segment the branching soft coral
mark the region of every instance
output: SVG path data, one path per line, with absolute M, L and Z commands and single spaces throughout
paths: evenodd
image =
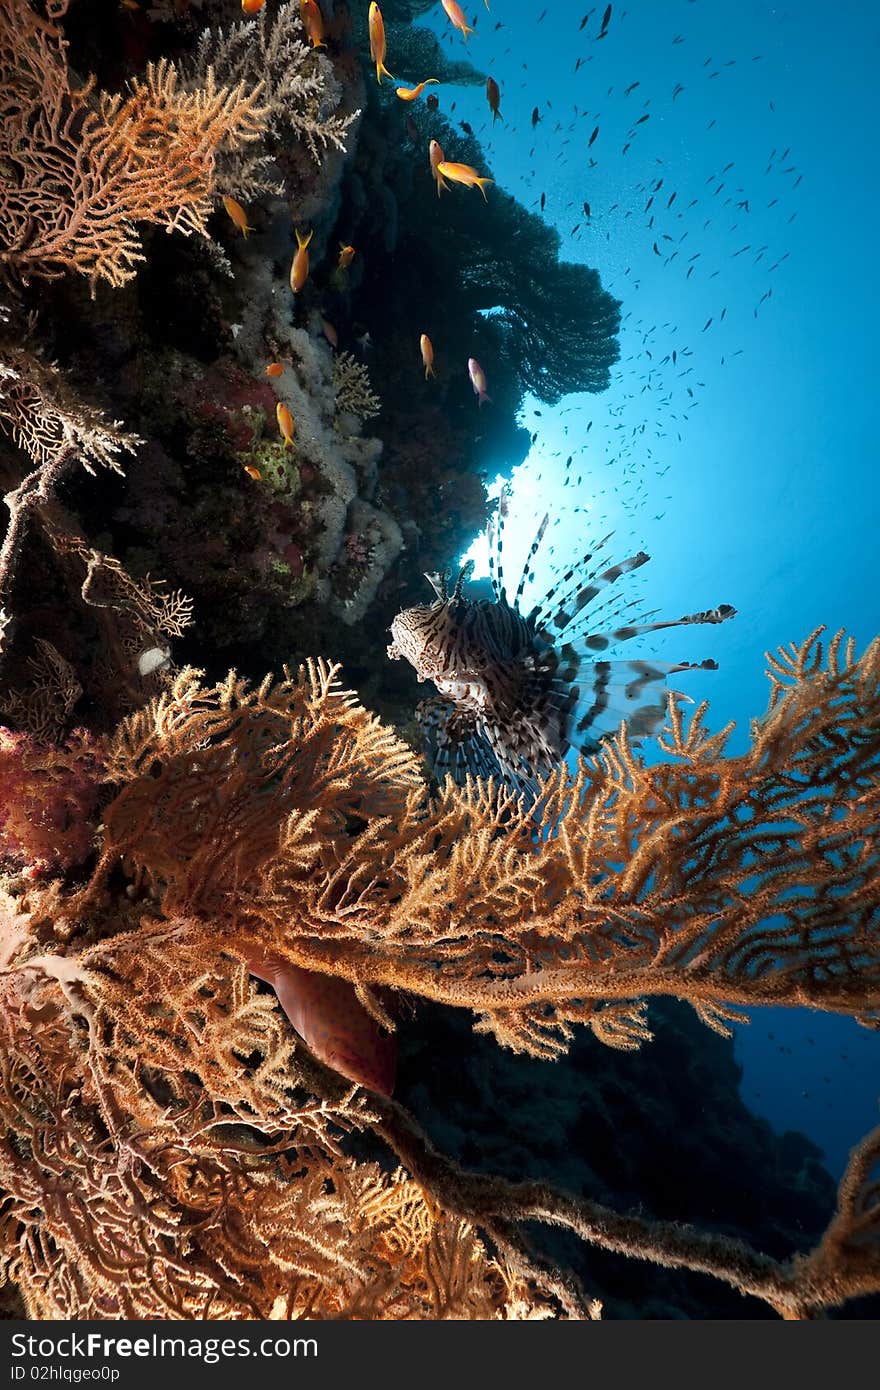
M 88 886 L 65 894 L 58 884 L 0 904 L 0 1112 L 8 1138 L 0 1144 L 0 1257 L 36 1316 L 586 1316 L 595 1310 L 570 1282 L 529 1255 L 523 1228 L 535 1220 L 568 1227 L 590 1243 L 662 1265 L 704 1271 L 790 1317 L 804 1317 L 880 1288 L 879 1130 L 854 1151 L 832 1223 L 814 1251 L 781 1263 L 738 1241 L 568 1196 L 541 1185 L 469 1175 L 435 1152 L 399 1104 L 347 1086 L 312 1060 L 269 994 L 255 992 L 246 968 L 256 952 L 351 980 L 363 1007 L 388 1023 L 388 986 L 466 1007 L 504 1043 L 540 1056 L 558 1056 L 581 1021 L 612 1045 L 632 1048 L 648 1037 L 643 1000 L 661 992 L 689 1001 L 708 1024 L 724 1032 L 735 1004 L 809 1004 L 875 1023 L 880 1005 L 878 790 L 880 759 L 880 639 L 858 660 L 839 634 L 824 653 L 817 634 L 771 660 L 772 701 L 744 756 L 725 758 L 726 731 L 710 736 L 701 707 L 687 725 L 671 701 L 663 764 L 646 769 L 622 734 L 573 774 L 561 770 L 528 811 L 512 794 L 474 783 L 430 799 L 416 755 L 336 683 L 336 669 L 318 661 L 254 690 L 234 678 L 205 688 L 192 670 L 120 727 L 108 750 L 105 776 L 117 791 L 103 813 L 103 850 Z M 355 1126 L 386 1142 L 406 1173 L 388 1174 L 351 1156 L 344 1133 Z M 117 870 L 135 880 L 120 894 Z
M 188 87 L 202 87 L 210 75 L 226 86 L 251 90 L 259 87 L 267 128 L 277 138 L 288 132 L 304 144 L 317 164 L 330 146 L 345 152 L 349 131 L 358 113 L 339 110 L 344 95 L 328 59 L 307 46 L 300 7 L 293 3 L 280 4 L 270 23 L 263 8 L 255 17 L 225 29 L 204 29 L 195 55 L 185 72 Z M 272 158 L 261 148 L 240 148 L 222 158 L 219 184 L 240 196 L 255 196 L 274 187 L 266 172 Z
M 83 862 L 92 851 L 95 832 L 94 815 L 100 799 L 102 772 L 100 745 L 84 730 L 75 730 L 62 747 L 39 744 L 29 733 L 16 733 L 0 725 L 0 861 L 25 869 L 30 875 L 72 868 Z
M 4 74 L 4 117 L 0 148 L 4 175 L 0 179 L 0 270 L 12 279 L 53 278 L 73 269 L 89 278 L 93 292 L 99 278 L 117 287 L 132 278 L 142 257 L 137 223 L 161 224 L 167 229 L 206 234 L 206 219 L 211 211 L 216 155 L 258 139 L 264 125 L 259 87 L 219 86 L 209 70 L 201 89 L 185 90 L 174 67 L 164 60 L 148 68 L 144 78 L 135 80 L 128 95 L 92 94 L 92 82 L 75 89 L 67 68 L 65 40 L 57 24 L 41 20 L 25 0 L 0 0 L 0 69 Z M 67 8 L 65 0 L 55 0 L 50 12 L 59 19 Z
M 445 1211 L 402 1171 L 390 1172 L 342 1153 L 344 1132 L 373 1122 L 370 1103 L 350 1092 L 333 1102 L 296 1100 L 292 1042 L 268 996 L 256 998 L 227 962 L 206 963 L 176 930 L 155 922 L 67 957 L 34 951 L 40 916 L 23 917 L 10 900 L 0 899 L 0 1190 L 0 1276 L 19 1281 L 31 1318 L 289 1318 L 512 1317 L 552 1315 L 556 1307 L 510 1250 L 490 1255 L 471 1222 Z
M 165 913 L 205 921 L 206 940 L 247 936 L 306 968 L 342 975 L 361 989 L 383 984 L 469 1008 L 506 1045 L 547 1058 L 566 1050 L 573 1023 L 585 1022 L 608 1044 L 631 1049 L 647 1036 L 643 1001 L 652 994 L 671 994 L 689 1002 L 708 1025 L 725 1033 L 732 1005 L 807 1004 L 875 1022 L 880 1008 L 880 855 L 876 820 L 880 758 L 880 640 L 858 660 L 838 633 L 823 665 L 818 631 L 802 647 L 773 658 L 771 707 L 745 756 L 724 757 L 729 730 L 709 735 L 702 706 L 687 725 L 674 698 L 662 744 L 670 760 L 647 769 L 631 748 L 624 728 L 595 759 L 549 779 L 536 808 L 489 784 L 447 785 L 431 803 L 415 755 L 338 687 L 335 670 L 320 662 L 254 692 L 233 679 L 206 690 L 186 671 L 169 694 L 122 726 L 111 753 L 110 775 L 122 788 L 105 814 L 106 840 L 98 882 L 120 855 L 129 855 L 163 886 Z

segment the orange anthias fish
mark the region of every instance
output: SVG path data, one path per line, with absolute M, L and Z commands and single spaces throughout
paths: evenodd
M 442 190 L 448 188 L 449 186 L 438 171 L 440 165 L 445 159 L 444 153 L 440 145 L 436 140 L 432 139 L 429 145 L 429 159 L 431 172 L 437 184 L 437 193 L 439 197 Z
M 266 375 L 273 378 L 281 375 L 285 369 L 282 363 L 275 360 L 266 366 L 265 371 Z
M 432 344 L 430 338 L 425 334 L 420 335 L 420 348 L 422 360 L 425 368 L 425 378 L 427 379 L 429 375 L 434 376 L 433 365 L 434 354 Z
M 396 87 L 396 95 L 401 99 L 405 101 L 411 101 L 416 99 L 422 92 L 427 84 L 439 84 L 439 79 L 430 78 L 432 79 L 425 79 L 416 86 L 412 88 L 400 87 Z
M 489 75 L 486 82 L 486 94 L 488 103 L 493 116 L 493 126 L 497 117 L 501 117 L 503 123 L 504 119 L 500 111 L 500 90 L 496 81 Z
M 371 0 L 368 16 L 368 25 L 371 57 L 376 65 L 377 82 L 381 83 L 383 73 L 393 81 L 393 77 L 384 64 L 386 53 L 386 39 L 382 14 L 375 0 Z
M 241 4 L 242 10 L 246 15 L 251 16 L 257 14 L 263 7 L 265 0 L 241 0 Z
M 484 176 L 479 176 L 474 168 L 465 164 L 453 162 L 441 161 L 437 166 L 436 173 L 442 177 L 469 187 L 478 186 L 487 202 L 484 184 L 493 184 L 494 180 Z
M 324 39 L 324 26 L 323 17 L 316 0 L 300 0 L 300 17 L 313 48 L 326 45 Z
M 254 480 L 262 480 L 262 475 L 261 470 L 256 465 L 248 464 L 244 464 L 243 467 L 245 472 Z
M 309 256 L 307 248 L 313 236 L 313 231 L 309 232 L 307 236 L 303 237 L 297 228 L 296 235 L 298 246 L 293 258 L 290 275 L 290 286 L 292 291 L 296 293 L 302 289 L 308 279 L 309 271 Z
M 284 447 L 285 449 L 293 444 L 294 421 L 290 411 L 286 404 L 280 401 L 276 404 L 276 417 L 280 432 L 284 440 Z
M 334 325 L 322 317 L 321 320 L 321 325 L 324 336 L 328 343 L 334 348 L 338 348 L 338 335 Z
M 228 215 L 237 228 L 247 237 L 248 233 L 255 229 L 248 224 L 245 211 L 241 205 L 232 197 L 224 196 L 222 200 L 225 209 Z
M 442 6 L 453 26 L 461 31 L 466 42 L 469 34 L 475 32 L 473 28 L 467 25 L 466 19 L 460 6 L 456 0 L 442 0 Z
M 352 246 L 340 243 L 340 250 L 337 265 L 337 269 L 345 269 L 350 265 L 354 258 L 357 249 Z
M 478 361 L 474 358 L 468 358 L 468 372 L 475 393 L 478 397 L 478 403 L 480 408 L 485 401 L 492 402 L 487 393 L 487 382 L 485 374 Z
M 245 963 L 251 975 L 271 985 L 286 1016 L 316 1058 L 352 1081 L 389 1097 L 394 1087 L 396 1064 L 396 1038 L 385 1032 L 357 999 L 354 986 L 345 980 L 290 964 L 277 953 L 253 946 L 244 949 Z

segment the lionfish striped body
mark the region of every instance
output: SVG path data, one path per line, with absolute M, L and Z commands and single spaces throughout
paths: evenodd
M 596 559 L 609 537 L 605 537 L 577 566 L 567 570 L 526 615 L 519 606 L 549 519 L 544 517 L 532 546 L 511 604 L 506 595 L 502 565 L 502 541 L 507 499 L 502 495 L 496 527 L 490 533 L 490 574 L 495 600 L 468 601 L 462 594 L 466 568 L 449 594 L 445 575 L 426 575 L 438 598 L 431 604 L 405 609 L 393 621 L 388 656 L 410 661 L 420 681 L 432 680 L 439 696 L 421 702 L 416 712 L 436 775 L 450 774 L 461 784 L 467 775 L 500 778 L 518 791 L 532 791 L 574 749 L 586 755 L 595 751 L 601 738 L 616 731 L 624 719 L 633 737 L 651 734 L 662 725 L 666 707 L 663 683 L 669 674 L 688 669 L 717 669 L 717 662 L 667 664 L 644 660 L 610 661 L 595 658 L 613 646 L 637 636 L 673 626 L 722 622 L 736 613 L 729 604 L 666 622 L 621 623 L 624 609 L 614 588 L 617 580 L 648 562 L 644 551 L 606 567 Z

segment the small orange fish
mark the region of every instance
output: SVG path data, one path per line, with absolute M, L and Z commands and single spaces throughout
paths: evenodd
M 487 380 L 484 372 L 478 361 L 474 358 L 468 358 L 468 372 L 475 393 L 478 397 L 478 403 L 480 408 L 485 401 L 492 402 L 487 393 Z
M 228 215 L 237 228 L 247 237 L 248 233 L 255 229 L 248 224 L 245 211 L 241 205 L 232 197 L 224 196 L 222 200 L 225 209 Z
M 307 236 L 303 237 L 297 228 L 296 235 L 298 245 L 292 261 L 290 276 L 290 286 L 292 291 L 296 293 L 302 289 L 309 277 L 309 256 L 307 248 L 313 236 L 313 231 L 309 232 Z
M 493 115 L 493 126 L 497 117 L 501 117 L 503 124 L 504 119 L 500 111 L 500 90 L 496 81 L 489 75 L 486 82 L 486 94 L 489 107 Z
M 430 338 L 425 334 L 420 335 L 420 348 L 422 360 L 425 368 L 425 378 L 427 381 L 428 376 L 434 376 L 433 365 L 434 354 L 432 344 Z
M 276 404 L 276 417 L 280 432 L 285 441 L 284 445 L 285 449 L 293 444 L 294 421 L 290 411 L 286 404 L 280 401 Z
M 461 31 L 466 42 L 469 34 L 475 32 L 473 28 L 467 25 L 465 17 L 461 8 L 456 0 L 442 0 L 442 6 L 453 26 Z
M 354 986 L 346 980 L 293 965 L 276 952 L 252 944 L 241 949 L 249 974 L 271 985 L 285 1015 L 315 1057 L 350 1080 L 387 1096 L 391 1095 L 394 1086 L 397 1048 L 395 1035 L 384 1031 L 358 1000 Z
M 442 148 L 436 140 L 432 139 L 429 145 L 429 162 L 432 175 L 435 179 L 437 186 L 437 193 L 439 198 L 442 190 L 449 187 L 439 172 L 439 166 L 446 159 Z
M 377 83 L 381 84 L 382 74 L 386 75 L 393 81 L 393 77 L 384 64 L 386 53 L 386 39 L 382 15 L 378 5 L 375 0 L 371 0 L 368 15 L 368 24 L 371 58 L 376 64 Z
M 250 464 L 243 464 L 244 470 L 253 480 L 262 480 L 262 475 L 261 471 L 257 466 Z
M 478 186 L 485 200 L 488 201 L 485 191 L 484 184 L 491 184 L 495 181 L 485 176 L 479 176 L 474 168 L 465 164 L 445 161 L 440 161 L 437 166 L 436 173 L 440 176 L 469 187 Z
M 337 269 L 345 269 L 350 265 L 356 253 L 356 249 L 353 246 L 340 243 L 340 250 L 337 265 Z
M 265 371 L 266 375 L 270 377 L 278 377 L 283 373 L 284 367 L 282 363 L 277 361 L 274 361 L 266 366 Z
M 252 16 L 258 13 L 265 3 L 265 0 L 241 0 L 242 11 L 248 16 Z
M 439 79 L 432 78 L 423 80 L 415 87 L 410 89 L 403 87 L 396 87 L 396 95 L 401 99 L 405 101 L 411 101 L 416 99 L 422 92 L 427 84 L 439 84 Z
M 324 26 L 323 17 L 316 0 L 300 0 L 300 16 L 313 48 L 326 45 L 324 41 Z
M 333 348 L 338 348 L 338 335 L 336 330 L 332 323 L 323 318 L 321 320 L 322 330 L 325 338 Z

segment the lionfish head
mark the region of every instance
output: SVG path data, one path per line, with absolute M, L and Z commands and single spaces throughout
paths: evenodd
M 401 611 L 394 619 L 391 626 L 392 643 L 386 649 L 390 659 L 406 659 L 416 670 L 419 680 L 429 679 L 431 673 L 440 667 L 450 632 L 451 617 L 447 600 L 438 600 L 431 605 L 418 605 Z
M 427 680 L 444 670 L 448 654 L 454 648 L 461 610 L 466 601 L 461 596 L 462 585 L 473 567 L 471 563 L 463 568 L 451 594 L 448 590 L 447 575 L 442 573 L 425 574 L 438 598 L 430 605 L 418 605 L 402 610 L 394 619 L 391 626 L 392 643 L 387 647 L 387 656 L 392 659 L 406 659 L 415 669 L 419 680 Z

